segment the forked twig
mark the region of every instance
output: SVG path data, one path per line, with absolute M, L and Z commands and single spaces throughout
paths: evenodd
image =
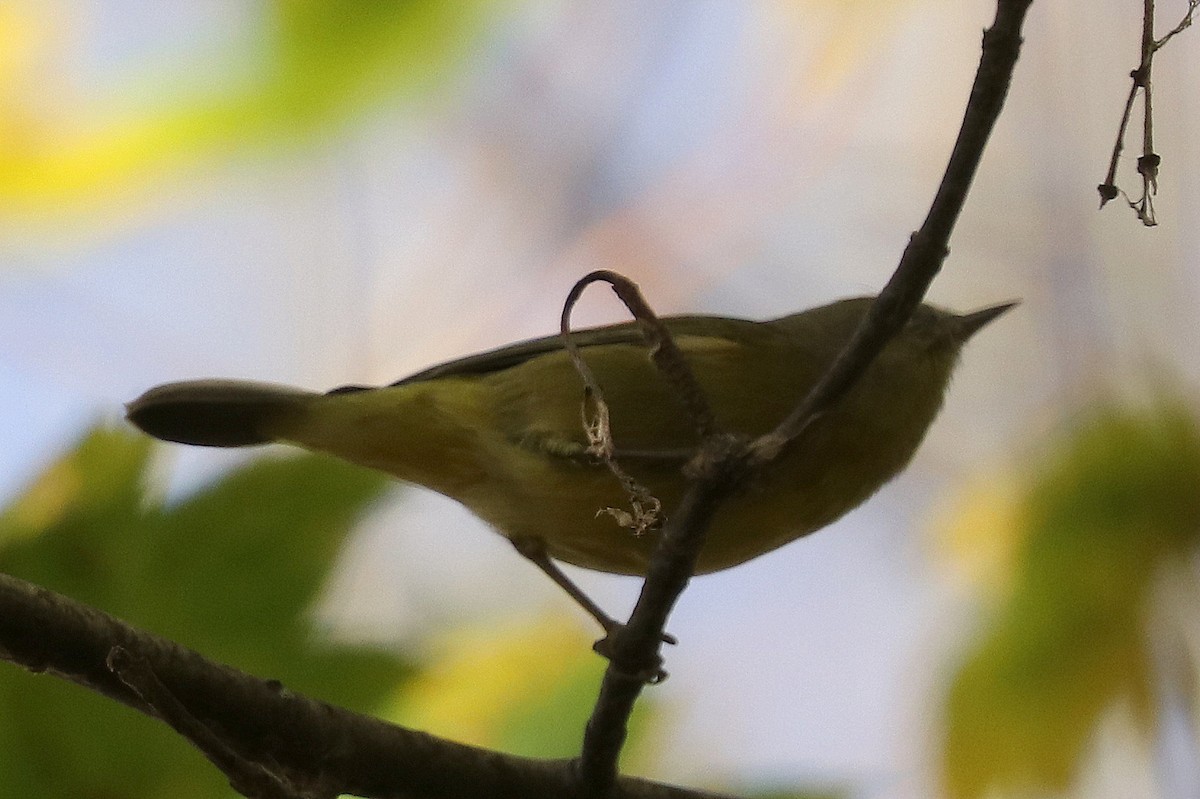
M 1192 25 L 1200 0 L 1188 0 L 1187 11 L 1179 23 L 1160 39 L 1154 37 L 1155 13 L 1155 0 L 1143 0 L 1143 19 L 1141 39 L 1141 59 L 1138 67 L 1130 72 L 1132 82 L 1124 106 L 1117 134 L 1104 181 L 1097 186 L 1101 208 L 1120 195 L 1146 227 L 1151 227 L 1157 224 L 1153 198 L 1157 191 L 1161 156 L 1154 151 L 1153 120 L 1153 87 L 1151 77 L 1154 56 L 1173 38 Z M 1134 104 L 1140 92 L 1143 99 L 1142 153 L 1137 160 L 1137 171 L 1142 181 L 1142 195 L 1134 200 L 1116 184 L 1116 174 Z

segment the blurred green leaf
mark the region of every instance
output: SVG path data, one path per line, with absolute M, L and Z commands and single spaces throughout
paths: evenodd
M 486 4 L 481 0 L 448 3 L 440 0 L 277 0 L 270 6 L 274 56 L 266 76 L 264 96 L 275 103 L 281 117 L 315 122 L 357 107 L 364 101 L 396 89 L 428 88 L 471 41 L 477 17 Z
M 1096 410 L 1061 445 L 1049 464 L 1030 479 L 1017 518 L 1024 541 L 1008 596 L 954 678 L 948 702 L 944 772 L 952 797 L 992 796 L 991 790 L 1061 790 L 1077 775 L 1080 757 L 1101 713 L 1121 701 L 1130 701 L 1146 725 L 1153 719 L 1147 645 L 1151 582 L 1168 560 L 1190 557 L 1200 536 L 1200 431 L 1189 409 L 1166 402 L 1141 412 L 1105 407 Z
M 68 101 L 57 115 L 41 111 L 42 98 L 33 93 L 11 110 L 11 124 L 0 128 L 0 199 L 9 214 L 22 213 L 33 219 L 82 208 L 108 215 L 130 198 L 205 159 L 247 146 L 291 144 L 335 131 L 345 120 L 385 98 L 417 95 L 434 87 L 475 43 L 491 0 L 275 0 L 266 3 L 257 28 L 206 60 L 146 62 L 144 70 L 113 90 L 111 107 L 90 105 L 73 108 Z M 50 28 L 62 24 L 51 9 L 38 24 Z M 27 58 L 36 63 L 36 51 Z
M 604 673 L 605 663 L 592 652 L 585 636 L 571 636 L 574 655 L 570 658 L 569 667 L 554 680 L 537 686 L 538 690 L 510 708 L 506 716 L 497 722 L 496 736 L 498 746 L 506 751 L 545 758 L 569 758 L 578 755 L 585 726 L 596 702 L 597 690 Z M 631 752 L 635 750 L 652 710 L 651 703 L 639 703 L 631 720 L 629 744 Z
M 111 430 L 95 430 L 45 472 L 24 495 L 0 515 L 0 570 L 37 582 L 260 676 L 278 679 L 297 690 L 363 711 L 375 710 L 411 672 L 392 655 L 317 640 L 307 615 L 349 530 L 384 489 L 387 480 L 364 470 L 315 456 L 260 460 L 233 472 L 175 505 L 147 504 L 144 487 L 151 449 L 146 439 Z M 71 684 L 5 667 L 0 678 L 0 797 L 207 797 L 232 795 L 220 774 L 165 726 Z

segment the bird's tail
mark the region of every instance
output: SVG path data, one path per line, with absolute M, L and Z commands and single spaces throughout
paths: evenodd
M 127 405 L 127 419 L 149 435 L 163 440 L 194 445 L 221 447 L 236 447 L 268 443 L 279 437 L 290 419 L 301 415 L 306 405 L 319 394 L 279 385 L 233 380 L 196 380 L 165 384 L 151 389 Z

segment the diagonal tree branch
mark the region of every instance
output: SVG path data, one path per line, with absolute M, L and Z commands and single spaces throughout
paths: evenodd
M 626 626 L 615 632 L 611 658 L 593 714 L 588 723 L 580 758 L 580 775 L 595 796 L 601 796 L 618 779 L 618 758 L 626 736 L 628 719 L 645 682 L 639 676 L 657 667 L 662 633 L 670 611 L 690 579 L 705 536 L 717 508 L 750 471 L 778 456 L 814 419 L 842 399 L 890 339 L 902 328 L 920 303 L 948 253 L 948 241 L 962 209 L 985 147 L 1005 101 L 1022 42 L 1020 31 L 1031 0 L 998 0 L 995 20 L 984 33 L 981 58 L 960 131 L 941 182 L 922 227 L 913 234 L 894 273 L 847 346 L 812 391 L 777 429 L 752 442 L 721 434 L 709 436 L 689 466 L 694 482 L 667 523 L 638 601 Z

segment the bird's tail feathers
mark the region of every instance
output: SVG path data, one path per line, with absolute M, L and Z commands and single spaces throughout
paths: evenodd
M 289 418 L 298 415 L 310 400 L 320 395 L 314 393 L 280 385 L 243 381 L 213 379 L 169 383 L 151 389 L 127 405 L 127 419 L 144 432 L 162 440 L 202 446 L 235 447 L 268 443 L 279 437 Z

